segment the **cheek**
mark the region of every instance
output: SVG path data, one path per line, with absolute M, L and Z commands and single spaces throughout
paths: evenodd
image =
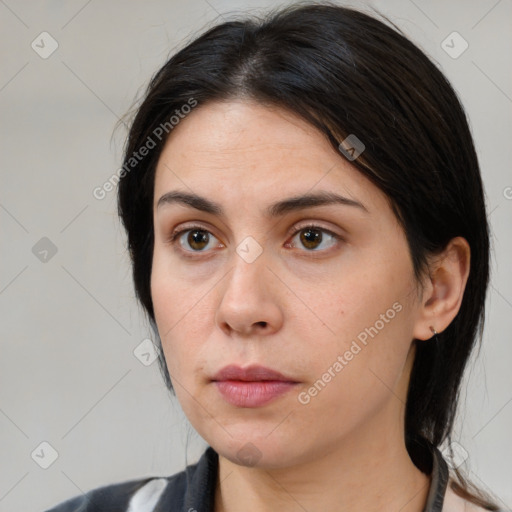
M 155 280 L 153 287 L 153 302 L 156 321 L 168 371 L 177 399 L 185 414 L 195 424 L 203 420 L 197 416 L 202 413 L 198 403 L 193 397 L 197 394 L 198 384 L 195 379 L 197 372 L 197 355 L 200 351 L 201 340 L 207 335 L 200 324 L 203 317 L 201 313 L 201 301 L 186 288 L 180 289 L 180 280 L 169 279 Z
M 333 286 L 316 301 L 316 310 L 327 328 L 322 329 L 325 335 L 315 337 L 314 349 L 311 353 L 312 377 L 314 382 L 318 379 L 318 385 L 325 400 L 334 402 L 359 403 L 374 396 L 377 401 L 395 387 L 404 366 L 412 339 L 414 306 L 410 300 L 413 283 L 407 261 L 372 265 L 360 261 L 357 266 L 361 271 L 357 271 L 356 265 L 348 272 L 343 273 Z M 314 301 L 314 294 L 301 296 L 306 300 Z
M 178 273 L 169 271 L 169 262 L 156 250 L 153 261 L 151 280 L 151 293 L 156 322 L 170 375 L 181 381 L 188 374 L 186 370 L 188 362 L 196 349 L 201 337 L 201 327 L 198 323 L 202 317 L 201 309 L 205 306 L 201 299 L 205 292 L 201 286 L 191 286 L 191 282 L 180 279 Z
M 333 269 L 327 277 L 318 277 L 307 286 L 299 280 L 293 284 L 302 303 L 307 306 L 308 317 L 313 320 L 319 343 L 327 347 L 332 346 L 337 350 L 347 349 L 351 341 L 358 339 L 363 347 L 366 340 L 369 346 L 371 339 L 403 338 L 403 321 L 408 315 L 411 280 L 406 266 L 396 262 L 389 264 L 382 262 L 374 263 L 378 258 L 355 258 L 346 258 L 338 268 Z M 291 321 L 305 324 L 304 318 L 299 316 Z
M 320 443 L 323 437 L 339 436 L 359 428 L 387 404 L 401 407 L 400 402 L 405 402 L 405 398 L 398 389 L 410 344 L 407 312 L 405 307 L 383 326 L 374 318 L 371 323 L 356 325 L 356 318 L 351 332 L 340 338 L 335 348 L 326 346 L 321 355 L 315 353 L 310 382 L 302 390 L 298 412 L 304 424 L 305 431 L 314 432 Z M 318 426 L 318 417 L 326 417 L 327 413 L 329 419 L 319 430 Z

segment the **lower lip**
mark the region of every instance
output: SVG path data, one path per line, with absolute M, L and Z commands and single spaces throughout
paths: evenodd
M 242 407 L 258 407 L 266 404 L 292 389 L 297 384 L 293 382 L 277 381 L 245 381 L 227 380 L 225 381 L 214 381 L 218 389 L 226 401 L 235 406 Z

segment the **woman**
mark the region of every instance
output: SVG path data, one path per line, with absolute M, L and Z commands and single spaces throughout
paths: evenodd
M 174 392 L 192 425 L 209 445 L 199 462 L 173 477 L 140 479 L 99 488 L 61 504 L 53 512 L 105 510 L 217 512 L 278 510 L 442 512 L 500 510 L 492 499 L 449 468 L 438 447 L 445 441 L 450 443 L 460 384 L 466 363 L 482 329 L 489 268 L 488 228 L 479 167 L 463 108 L 445 77 L 414 44 L 388 25 L 360 12 L 327 3 L 295 6 L 271 13 L 267 19 L 225 22 L 209 30 L 173 56 L 154 77 L 131 125 L 119 186 L 119 213 L 127 232 L 137 295 L 148 315 L 161 348 L 160 364 L 168 387 Z

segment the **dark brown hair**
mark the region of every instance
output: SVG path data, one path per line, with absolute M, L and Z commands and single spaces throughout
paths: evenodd
M 324 2 L 296 4 L 273 11 L 262 19 L 251 17 L 224 22 L 209 29 L 177 51 L 153 77 L 131 125 L 125 149 L 123 171 L 118 190 L 119 213 L 127 233 L 136 293 L 148 316 L 158 339 L 150 290 L 150 281 L 154 240 L 152 208 L 156 165 L 168 135 L 172 133 L 171 116 L 185 112 L 182 106 L 197 102 L 197 108 L 209 101 L 248 98 L 266 105 L 284 108 L 300 116 L 324 133 L 335 149 L 351 133 L 365 144 L 365 151 L 351 163 L 386 194 L 407 238 L 417 280 L 428 272 L 428 257 L 443 250 L 452 238 L 462 236 L 468 241 L 471 251 L 470 272 L 460 310 L 446 330 L 428 341 L 414 340 L 417 349 L 409 385 L 405 418 L 405 441 L 410 454 L 419 435 L 438 447 L 445 439 L 450 443 L 463 372 L 477 340 L 481 342 L 485 301 L 489 277 L 489 237 L 484 196 L 478 161 L 465 113 L 451 85 L 429 58 L 396 28 L 359 11 Z M 499 510 L 495 503 L 455 469 L 459 482 L 451 486 L 458 494 L 490 510 Z M 143 159 L 135 161 L 133 155 L 151 139 L 153 146 Z M 165 360 L 161 350 L 160 365 L 167 386 L 173 391 Z

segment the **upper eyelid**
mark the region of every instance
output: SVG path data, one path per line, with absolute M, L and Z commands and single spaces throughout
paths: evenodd
M 338 236 L 342 236 L 332 229 L 323 226 L 316 221 L 305 221 L 304 220 L 305 224 L 297 223 L 287 231 L 286 235 L 289 236 L 296 233 L 296 232 L 309 227 L 318 229 L 329 233 Z M 205 226 L 200 223 L 195 224 L 193 223 L 189 225 L 185 224 L 176 229 L 173 229 L 172 234 L 177 235 L 187 231 L 195 229 L 202 230 L 206 231 L 215 236 L 213 232 L 212 234 L 211 228 Z

